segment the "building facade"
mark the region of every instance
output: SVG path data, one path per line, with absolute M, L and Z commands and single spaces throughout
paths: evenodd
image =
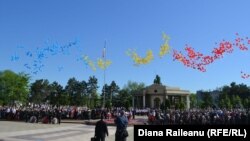
M 190 92 L 186 90 L 181 90 L 180 88 L 176 87 L 171 87 L 160 84 L 153 84 L 145 88 L 141 91 L 137 93 L 133 94 L 133 107 L 136 108 L 160 108 L 160 105 L 165 103 L 166 99 L 168 99 L 170 103 L 172 108 L 178 103 L 183 102 L 185 103 L 187 109 L 191 108 L 190 107 L 190 102 L 189 98 Z

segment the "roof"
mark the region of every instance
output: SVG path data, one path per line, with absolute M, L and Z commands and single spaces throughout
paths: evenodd
M 165 93 L 168 94 L 177 95 L 181 94 L 182 95 L 186 95 L 190 94 L 190 91 L 186 90 L 182 90 L 178 87 L 172 87 L 160 84 L 153 84 L 149 86 L 148 86 L 142 90 L 146 92 L 146 94 L 158 94 L 156 93 L 161 94 Z M 142 95 L 142 92 L 141 93 Z

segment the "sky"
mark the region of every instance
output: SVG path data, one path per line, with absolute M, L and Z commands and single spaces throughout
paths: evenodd
M 102 51 L 106 40 L 106 58 L 113 62 L 105 71 L 106 77 L 105 81 L 108 85 L 114 80 L 121 88 L 129 81 L 143 82 L 147 85 L 151 85 L 156 75 L 159 75 L 163 84 L 169 86 L 180 87 L 181 89 L 188 90 L 194 93 L 198 90 L 212 90 L 234 82 L 250 85 L 250 79 L 241 79 L 241 71 L 250 73 L 250 52 L 237 49 L 232 53 L 223 55 L 224 57 L 210 64 L 206 68 L 207 72 L 202 72 L 185 66 L 178 61 L 173 61 L 173 57 L 171 52 L 162 58 L 158 57 L 160 47 L 163 42 L 162 37 L 163 32 L 170 36 L 169 44 L 171 48 L 183 52 L 186 44 L 190 45 L 197 51 L 208 54 L 216 47 L 215 43 L 219 42 L 223 39 L 233 41 L 236 33 L 243 37 L 250 36 L 250 21 L 249 17 L 250 11 L 249 7 L 250 1 L 246 0 L 206 0 L 191 0 L 187 1 L 181 0 L 159 0 L 155 1 L 147 0 L 76 0 L 72 1 L 68 0 L 42 0 L 38 1 L 28 0 L 23 1 L 17 0 L 0 0 L 0 71 L 9 69 L 15 72 L 22 72 L 30 74 L 32 82 L 38 79 L 47 79 L 51 82 L 56 81 L 64 86 L 67 84 L 68 79 L 74 77 L 79 81 L 88 80 L 90 76 L 95 76 L 98 80 L 99 87 L 102 88 L 104 81 L 104 71 L 100 69 L 94 71 L 81 59 L 83 55 L 87 55 L 93 61 L 102 57 Z M 154 56 L 154 60 L 145 65 L 135 66 L 132 59 L 125 53 L 130 49 L 135 49 L 139 55 L 145 56 L 147 50 L 152 49 Z M 33 69 L 34 61 L 40 61 L 39 65 L 43 65 L 39 71 L 35 74 Z M 40 51 L 50 47 L 54 47 L 53 53 Z M 45 57 L 39 60 L 35 58 L 42 52 Z M 64 52 L 60 51 L 60 47 L 65 47 Z M 70 46 L 69 43 L 76 43 Z M 31 69 L 27 68 L 28 64 Z

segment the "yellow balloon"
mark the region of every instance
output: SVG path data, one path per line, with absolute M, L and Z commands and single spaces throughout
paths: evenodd
M 95 63 L 91 60 L 89 58 L 86 54 L 85 56 L 84 54 L 83 59 L 92 70 L 96 71 Z
M 110 66 L 112 62 L 109 60 L 104 61 L 103 59 L 98 59 L 97 61 L 97 65 L 99 68 L 104 70 L 105 69 Z
M 128 56 L 130 56 L 135 64 L 136 65 L 148 64 L 149 63 L 153 60 L 154 56 L 153 58 L 153 54 L 152 50 L 148 50 L 145 57 L 141 57 L 137 54 L 135 50 L 128 50 L 127 53 Z
M 161 59 L 164 55 L 165 55 L 170 52 L 170 47 L 168 43 L 170 39 L 169 36 L 164 33 L 163 33 L 162 37 L 164 41 L 163 45 L 161 45 L 159 55 Z

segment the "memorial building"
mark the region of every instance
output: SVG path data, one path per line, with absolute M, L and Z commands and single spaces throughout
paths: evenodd
M 176 104 L 181 102 L 185 104 L 186 109 L 189 109 L 190 107 L 190 102 L 189 98 L 190 92 L 187 90 L 182 90 L 178 87 L 173 87 L 167 86 L 160 84 L 156 84 L 156 83 L 149 86 L 138 92 L 133 94 L 133 107 L 136 108 L 160 108 L 161 104 L 165 104 L 165 101 L 168 100 L 170 104 L 171 108 L 175 108 Z

